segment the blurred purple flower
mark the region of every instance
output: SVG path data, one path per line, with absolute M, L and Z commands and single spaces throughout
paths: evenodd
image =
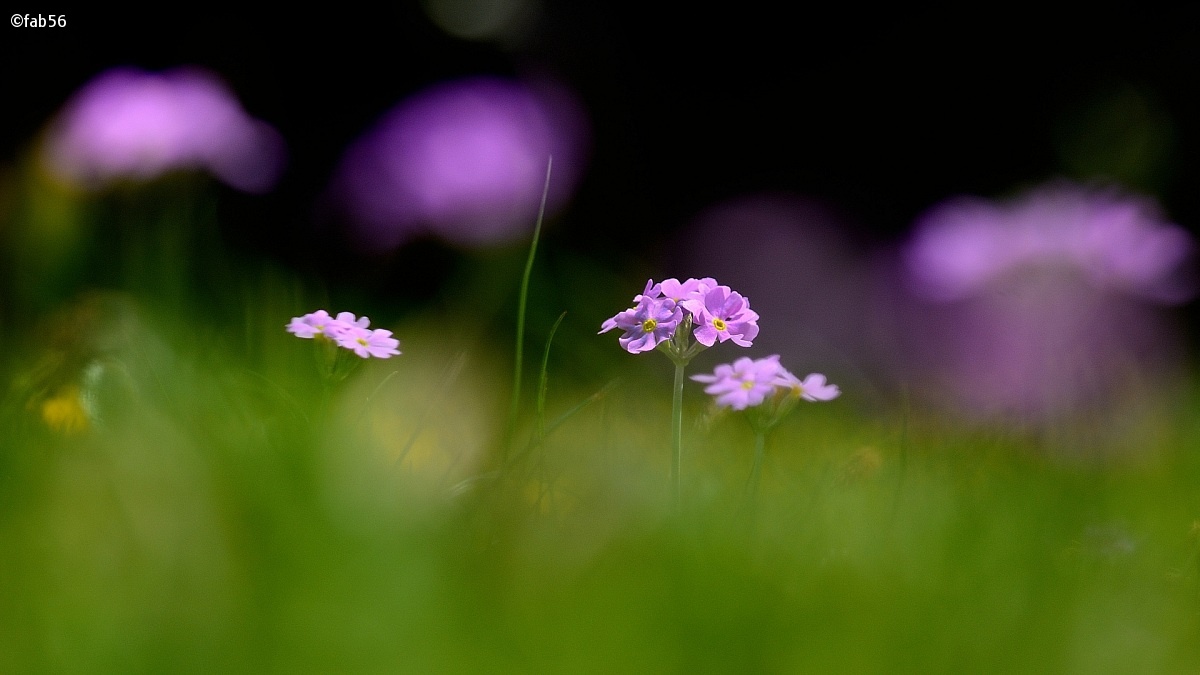
M 247 192 L 263 192 L 273 187 L 283 165 L 284 145 L 278 133 L 268 125 L 247 115 L 232 92 L 216 77 L 201 70 L 182 68 L 155 74 L 132 68 L 116 68 L 100 74 L 72 96 L 50 128 L 43 155 L 51 172 L 71 183 L 93 190 L 117 180 L 149 180 L 172 170 L 206 170 L 232 187 Z
M 749 357 L 742 357 L 729 364 L 719 364 L 711 375 L 703 374 L 690 376 L 693 380 L 708 384 L 704 392 L 716 397 L 715 402 L 719 407 L 730 407 L 735 410 L 741 410 L 761 404 L 767 396 L 774 392 L 779 378 L 783 370 L 779 363 L 779 355 L 774 355 L 752 361 Z
M 327 330 L 332 325 L 341 326 L 324 310 L 320 310 L 298 317 L 294 317 L 285 329 L 300 338 L 311 339 L 319 335 L 327 335 Z
M 921 390 L 975 416 L 1039 421 L 1133 395 L 1129 382 L 1150 382 L 1152 370 L 1165 366 L 1172 341 L 1154 304 L 1183 302 L 1193 294 L 1188 263 L 1194 245 L 1186 231 L 1165 221 L 1152 200 L 1059 182 L 999 205 L 976 198 L 960 198 L 936 207 L 918 220 L 913 236 L 899 258 L 906 283 L 915 298 L 892 297 L 885 302 L 897 310 L 896 343 L 903 345 L 896 359 L 921 386 Z
M 362 358 L 386 358 L 402 353 L 398 350 L 399 340 L 392 338 L 393 332 L 383 329 L 369 330 L 370 322 L 368 316 L 358 317 L 349 312 L 340 312 L 335 319 L 326 310 L 319 310 L 299 317 L 294 317 L 285 329 L 301 338 L 324 338 L 333 341 L 340 347 L 352 350 Z
M 1165 221 L 1157 205 L 1150 199 L 1063 183 L 1047 186 L 1011 201 L 999 204 L 976 198 L 960 198 L 946 202 L 921 217 L 905 253 L 905 262 L 916 292 L 935 301 L 968 298 L 1002 276 L 1035 266 L 1055 266 L 1073 269 L 1097 289 L 1117 291 L 1164 303 L 1178 303 L 1190 298 L 1194 289 L 1180 273 L 1194 246 L 1186 231 Z
M 367 358 L 371 357 L 384 358 L 400 354 L 398 349 L 399 341 L 391 337 L 393 332 L 383 329 L 370 330 L 356 325 L 347 325 L 343 331 L 338 334 L 336 341 L 339 346 L 354 351 L 360 358 Z
M 817 373 L 811 373 L 802 380 L 786 369 L 780 368 L 780 373 L 773 382 L 775 386 L 788 390 L 796 397 L 812 402 L 833 400 L 839 396 L 841 392 L 837 385 L 828 384 L 825 375 Z
M 364 329 L 369 328 L 370 322 L 369 318 L 365 316 L 357 317 L 351 312 L 339 312 L 332 327 L 330 336 L 336 338 L 342 333 L 349 332 L 351 328 Z
M 864 374 L 863 368 L 872 359 L 874 333 L 868 322 L 868 287 L 863 243 L 855 239 L 856 224 L 815 199 L 786 194 L 766 193 L 744 196 L 707 208 L 679 237 L 679 245 L 671 248 L 664 266 L 708 274 L 732 284 L 743 297 L 749 297 L 757 314 L 770 317 L 771 330 L 753 337 L 754 348 L 766 353 L 804 354 L 807 361 L 837 370 L 839 379 Z M 861 391 L 867 388 L 867 382 L 857 381 L 854 388 Z
M 347 151 L 334 184 L 335 198 L 351 212 L 361 244 L 376 249 L 389 249 L 428 232 L 458 244 L 477 245 L 504 242 L 531 231 L 540 200 L 549 158 L 554 157 L 548 209 L 560 206 L 573 191 L 582 169 L 587 126 L 573 98 L 556 87 L 532 87 L 509 80 L 482 77 L 436 85 L 399 104 Z
M 840 389 L 835 385 L 827 384 L 825 376 L 817 373 L 810 374 L 802 381 L 779 363 L 780 355 L 772 355 L 761 359 L 739 358 L 731 364 L 718 365 L 711 375 L 704 374 L 691 376 L 693 380 L 708 384 L 704 392 L 716 397 L 715 403 L 720 407 L 730 407 L 737 411 L 762 404 L 771 394 L 787 392 L 798 398 L 812 402 L 832 400 L 840 395 Z M 791 409 L 786 407 L 775 411 L 780 414 Z

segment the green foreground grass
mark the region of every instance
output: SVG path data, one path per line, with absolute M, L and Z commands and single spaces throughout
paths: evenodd
M 310 344 L 282 332 L 288 316 L 311 309 L 280 300 L 233 337 L 157 324 L 133 312 L 120 319 L 122 338 L 74 364 L 88 375 L 82 394 L 95 415 L 83 430 L 48 424 L 44 406 L 57 390 L 46 373 L 73 361 L 43 346 L 8 354 L 13 385 L 3 404 L 0 472 L 0 671 L 13 672 L 1189 672 L 1200 660 L 1200 434 L 1191 393 L 1166 400 L 1097 458 L 1056 452 L 1053 437 L 957 427 L 935 414 L 856 402 L 854 390 L 829 405 L 804 407 L 772 434 L 755 510 L 742 500 L 753 436 L 735 415 L 709 421 L 703 394 L 690 386 L 685 399 L 683 507 L 674 511 L 668 482 L 670 390 L 665 359 L 628 359 L 617 383 L 534 444 L 531 403 L 509 453 L 501 453 L 510 388 L 507 358 L 481 341 L 447 339 L 468 330 L 447 316 L 421 316 L 395 326 L 405 355 L 371 363 L 334 389 L 317 382 Z M 605 383 L 561 382 L 551 370 L 547 415 L 554 419 Z

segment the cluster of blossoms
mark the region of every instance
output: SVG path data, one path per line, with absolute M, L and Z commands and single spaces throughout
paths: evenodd
M 619 338 L 620 345 L 632 354 L 653 350 L 662 343 L 676 337 L 677 329 L 684 325 L 684 339 L 688 330 L 700 346 L 690 351 L 684 358 L 689 358 L 701 349 L 713 346 L 717 342 L 732 341 L 741 347 L 749 347 L 759 331 L 757 323 L 759 315 L 750 309 L 748 300 L 727 286 L 719 285 L 713 278 L 691 279 L 681 282 L 673 278 L 658 283 L 648 280 L 645 290 L 634 298 L 634 306 L 603 322 L 600 334 L 618 327 L 626 332 Z
M 310 339 L 314 338 L 330 340 L 338 346 L 351 350 L 361 358 L 387 358 L 401 353 L 398 349 L 399 341 L 392 337 L 392 332 L 385 329 L 369 329 L 369 319 L 365 316 L 357 318 L 351 312 L 341 312 L 335 318 L 323 309 L 298 317 L 293 318 L 285 329 L 298 337 Z
M 811 402 L 832 400 L 841 394 L 837 385 L 828 384 L 824 375 L 817 373 L 810 374 L 802 380 L 780 365 L 778 354 L 760 359 L 740 358 L 730 364 L 718 365 L 713 374 L 694 375 L 691 379 L 708 384 L 704 392 L 714 396 L 717 406 L 741 410 L 762 404 L 770 395 L 779 394 L 792 399 L 803 399 Z
M 672 481 L 675 504 L 680 504 L 682 449 L 682 407 L 685 366 L 695 355 L 719 342 L 731 341 L 740 347 L 750 347 L 759 333 L 758 314 L 751 310 L 747 298 L 709 277 L 682 281 L 672 278 L 656 283 L 651 278 L 642 293 L 633 298 L 634 306 L 604 321 L 599 334 L 619 328 L 625 332 L 619 339 L 621 347 L 634 354 L 655 350 L 663 352 L 675 365 L 672 405 Z M 732 364 L 718 366 L 712 375 L 696 375 L 692 379 L 709 384 L 706 393 L 716 396 L 717 406 L 749 411 L 746 418 L 757 433 L 755 461 L 748 489 L 752 491 L 757 484 L 766 435 L 801 398 L 811 401 L 829 401 L 841 394 L 837 386 L 827 384 L 824 375 L 812 374 L 801 380 L 780 365 L 778 354 L 762 359 L 739 358 Z M 769 405 L 762 405 L 771 393 Z

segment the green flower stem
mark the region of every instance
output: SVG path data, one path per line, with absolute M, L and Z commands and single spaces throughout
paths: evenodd
M 756 500 L 760 481 L 762 464 L 765 450 L 766 431 L 756 430 L 755 435 L 755 445 L 753 461 L 750 474 L 746 484 L 745 493 L 745 497 L 749 508 L 753 510 Z
M 682 445 L 682 407 L 685 361 L 681 360 L 674 360 L 675 367 L 674 384 L 672 402 L 672 437 L 673 459 L 671 474 L 673 494 L 673 501 L 677 510 L 681 508 L 681 467 Z
M 682 420 L 682 404 L 685 367 L 693 357 L 706 347 L 701 344 L 691 342 L 692 325 L 691 316 L 685 316 L 670 339 L 659 343 L 658 348 L 671 360 L 675 367 L 672 402 L 672 464 L 669 478 L 675 507 L 677 511 L 681 508 Z

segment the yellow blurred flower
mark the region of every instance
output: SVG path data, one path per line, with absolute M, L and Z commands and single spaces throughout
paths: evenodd
M 78 385 L 70 384 L 60 388 L 56 394 L 46 399 L 41 403 L 40 410 L 41 416 L 46 425 L 53 430 L 69 435 L 79 434 L 87 430 L 90 425 L 89 413 Z

